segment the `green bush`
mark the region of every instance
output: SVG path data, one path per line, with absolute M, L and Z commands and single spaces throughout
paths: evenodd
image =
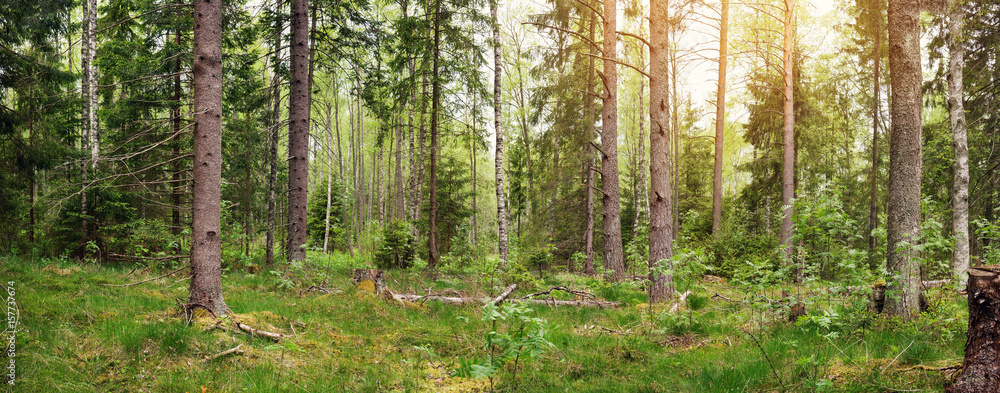
M 383 228 L 381 242 L 375 254 L 375 264 L 378 268 L 385 269 L 408 268 L 413 265 L 415 253 L 414 247 L 415 239 L 413 238 L 410 225 L 405 222 L 397 221 L 388 225 Z

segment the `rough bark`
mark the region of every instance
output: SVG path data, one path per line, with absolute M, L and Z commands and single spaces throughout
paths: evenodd
M 794 129 L 793 62 L 794 26 L 795 0 L 785 0 L 783 63 L 784 95 L 783 114 L 784 118 L 783 135 L 782 203 L 783 211 L 781 234 L 781 241 L 784 252 L 785 263 L 789 264 L 793 263 L 792 220 L 794 210 L 792 203 L 794 196 Z
M 722 0 L 720 26 L 720 36 L 718 82 L 716 108 L 714 152 L 712 223 L 712 234 L 717 237 L 721 235 L 722 215 L 722 177 L 724 146 L 725 109 L 726 101 L 726 74 L 728 62 L 728 34 L 729 0 Z
M 969 321 L 963 365 L 954 385 L 947 388 L 946 392 L 950 393 L 995 392 L 1000 391 L 1000 343 L 1000 267 L 993 265 L 973 268 L 968 271 L 969 276 L 967 286 L 969 313 Z
M 191 277 L 189 291 L 189 304 L 197 304 L 209 310 L 217 316 L 227 315 L 229 311 L 223 299 L 221 284 L 221 221 L 222 125 L 222 57 L 221 49 L 222 9 L 221 0 L 198 0 L 194 5 L 193 92 L 193 120 L 195 125 L 193 141 L 193 192 L 191 266 Z
M 402 150 L 403 138 L 403 128 L 401 126 L 394 128 L 395 136 L 395 175 L 394 180 L 395 188 L 394 192 L 395 202 L 395 211 L 394 218 L 397 220 L 405 220 L 406 216 L 406 193 L 403 184 L 403 155 Z
M 963 81 L 964 53 L 963 38 L 964 16 L 963 0 L 951 0 L 951 11 L 949 17 L 949 50 L 950 54 L 948 82 L 948 100 L 955 159 L 952 201 L 953 207 L 953 233 L 955 237 L 955 246 L 952 259 L 953 276 L 963 281 L 966 276 L 964 272 L 969 266 L 970 253 L 969 246 L 969 159 L 965 113 L 963 98 Z
M 604 0 L 604 15 L 603 66 L 604 88 L 601 137 L 602 143 L 602 174 L 604 217 L 604 262 L 607 280 L 615 282 L 623 280 L 624 275 L 624 265 L 621 230 L 617 142 L 618 138 L 617 125 L 617 47 L 616 32 L 617 4 L 616 0 Z
M 649 279 L 651 283 L 648 288 L 650 303 L 663 302 L 672 292 L 673 281 L 671 273 L 664 274 L 663 269 L 672 269 L 672 251 L 673 235 L 671 173 L 670 151 L 671 147 L 670 139 L 669 72 L 669 52 L 668 33 L 669 25 L 668 2 L 651 2 L 650 17 L 650 153 L 649 236 Z
M 291 21 L 291 90 L 289 96 L 289 131 L 288 151 L 289 173 L 288 204 L 289 208 L 287 233 L 288 237 L 287 255 L 289 261 L 304 261 L 306 256 L 305 247 L 307 236 L 308 154 L 309 142 L 310 102 L 309 74 L 309 35 L 308 24 L 309 0 L 292 0 Z
M 921 134 L 921 91 L 922 79 L 920 46 L 919 1 L 915 0 L 890 1 L 888 10 L 889 60 L 891 79 L 891 120 L 887 231 L 888 237 L 887 265 L 891 280 L 887 292 L 885 312 L 891 315 L 908 319 L 918 312 L 919 276 L 916 247 L 906 245 L 915 242 L 920 232 L 922 143 Z
M 436 0 L 434 16 L 434 39 L 432 75 L 432 108 L 431 112 L 430 177 L 430 186 L 429 195 L 430 199 L 429 220 L 428 260 L 427 269 L 436 269 L 438 261 L 438 256 L 436 240 L 437 198 L 437 169 L 439 110 L 441 89 L 441 82 L 439 78 L 441 8 L 441 0 Z
M 594 187 L 593 163 L 594 149 L 592 144 L 588 144 L 584 167 L 586 174 L 586 195 L 585 199 L 586 209 L 585 244 L 585 252 L 584 273 L 590 275 L 594 274 L 594 257 L 593 244 L 594 212 L 593 193 Z M 592 142 L 596 134 L 594 118 L 595 114 L 593 99 L 595 95 L 595 68 L 596 46 L 591 45 L 590 50 L 588 74 L 587 119 L 587 134 L 585 140 Z M 593 42 L 595 34 L 596 15 L 591 13 L 589 24 L 589 38 Z

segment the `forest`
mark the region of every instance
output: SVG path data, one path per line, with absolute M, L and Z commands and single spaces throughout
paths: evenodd
M 1000 145 L 1000 0 L 337 0 L 11 0 L 0 3 L 0 282 L 5 308 L 2 392 L 1000 392 Z

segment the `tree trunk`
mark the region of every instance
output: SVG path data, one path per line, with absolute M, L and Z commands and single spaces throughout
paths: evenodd
M 967 291 L 968 295 L 969 321 L 963 365 L 954 385 L 947 388 L 946 392 L 950 393 L 995 392 L 1000 391 L 1000 321 L 1000 271 L 1000 267 L 993 265 L 973 268 L 968 271 Z
M 793 264 L 792 218 L 794 214 L 792 203 L 794 196 L 794 153 L 795 149 L 794 136 L 794 128 L 793 65 L 795 0 L 785 0 L 784 29 L 783 68 L 784 90 L 784 96 L 783 154 L 782 193 L 783 216 L 782 220 L 781 239 L 786 264 Z M 800 281 L 802 272 L 798 272 Z
M 288 220 L 288 244 L 287 249 L 288 261 L 303 261 L 306 257 L 305 247 L 307 235 L 308 160 L 310 108 L 309 65 L 308 22 L 309 0 L 292 0 L 291 34 L 291 91 L 289 95 L 289 138 L 288 147 L 289 177 L 288 200 L 289 209 Z
M 602 176 L 604 211 L 604 262 L 607 280 L 615 282 L 623 280 L 624 274 L 624 265 L 622 245 L 619 190 L 617 140 L 617 45 L 616 32 L 617 4 L 616 0 L 604 0 L 604 22 L 603 61 L 605 93 L 603 99 L 601 141 L 602 139 Z
M 876 268 L 875 253 L 875 242 L 874 231 L 877 225 L 878 207 L 878 147 L 879 119 L 881 112 L 881 102 L 880 95 L 881 87 L 880 83 L 882 54 L 881 49 L 882 26 L 881 1 L 876 1 L 876 32 L 875 47 L 873 55 L 874 65 L 873 76 L 874 98 L 872 110 L 873 116 L 873 125 L 871 155 L 870 192 L 868 233 L 867 235 L 870 268 Z
M 191 261 L 191 277 L 189 291 L 189 303 L 199 305 L 209 310 L 218 317 L 229 313 L 222 295 L 221 280 L 221 184 L 222 162 L 222 7 L 221 0 L 204 0 L 195 2 L 193 65 L 193 110 L 194 132 L 193 161 L 194 165 Z
M 427 269 L 432 270 L 437 267 L 438 257 L 436 238 L 437 188 L 437 168 L 439 111 L 441 83 L 439 76 L 441 5 L 441 0 L 436 0 L 434 15 L 434 37 L 432 81 L 431 139 L 430 152 L 431 156 L 430 169 L 430 197 L 428 247 L 428 260 Z
M 83 7 L 82 14 L 81 57 L 81 96 L 83 103 L 81 114 L 81 149 L 85 154 L 89 149 L 90 131 L 90 114 L 91 110 L 89 97 L 91 88 L 89 75 L 91 59 L 89 49 L 90 32 L 89 17 L 89 1 L 85 0 L 81 2 Z M 88 177 L 87 161 L 81 165 L 81 233 L 81 247 L 85 256 L 86 252 L 86 244 L 89 239 L 88 203 L 87 199 Z
M 88 34 L 89 36 L 87 44 L 89 56 L 87 77 L 89 86 L 88 107 L 89 105 L 88 117 L 90 134 L 91 162 L 92 169 L 96 171 L 98 163 L 100 146 L 100 134 L 96 112 L 98 105 L 98 87 L 95 63 L 96 57 L 96 35 L 97 31 L 96 27 L 97 11 L 97 0 L 85 0 L 90 3 L 87 21 L 89 28 Z
M 713 189 L 712 222 L 712 232 L 715 237 L 720 237 L 722 229 L 722 176 L 724 152 L 725 113 L 726 97 L 726 75 L 728 60 L 728 33 L 729 11 L 729 0 L 722 0 L 721 10 L 719 60 L 717 96 L 716 109 L 714 156 Z
M 274 265 L 274 247 L 276 216 L 276 195 L 278 163 L 277 158 L 278 132 L 280 117 L 280 98 L 281 92 L 279 70 L 280 71 L 282 18 L 275 18 L 275 22 L 273 34 L 272 49 L 273 54 L 271 59 L 272 75 L 271 85 L 272 93 L 271 121 L 268 131 L 269 136 L 268 147 L 268 160 L 269 164 L 267 214 L 267 229 L 265 243 L 265 261 L 268 267 Z M 275 12 L 281 12 L 282 0 L 275 0 Z
M 887 265 L 889 273 L 893 278 L 888 288 L 885 311 L 890 315 L 910 319 L 919 311 L 919 268 L 916 248 L 910 245 L 919 237 L 921 212 L 921 159 L 922 155 L 921 122 L 921 92 L 922 78 L 920 45 L 919 0 L 895 0 L 889 3 L 888 16 L 889 48 L 889 60 L 891 79 L 891 123 L 888 195 L 888 251 Z
M 394 127 L 396 148 L 395 151 L 395 187 L 394 194 L 396 201 L 395 213 L 394 218 L 401 221 L 406 219 L 406 212 L 405 208 L 406 202 L 406 193 L 403 184 L 403 156 L 402 151 L 403 137 L 403 131 L 402 126 Z
M 176 57 L 174 64 L 174 93 L 171 111 L 171 119 L 173 130 L 173 155 L 174 161 L 172 165 L 171 191 L 172 203 L 171 210 L 172 226 L 171 231 L 175 236 L 182 232 L 180 214 L 181 192 L 181 170 L 180 149 L 181 139 L 180 135 L 181 129 L 181 115 L 180 111 L 181 107 L 181 62 L 180 57 Z M 175 31 L 175 44 L 179 47 L 181 43 L 181 36 L 180 31 Z
M 651 283 L 648 288 L 650 304 L 664 301 L 673 293 L 672 258 L 673 229 L 670 148 L 671 150 L 669 91 L 669 17 L 668 2 L 655 2 L 651 3 L 650 16 L 650 176 L 651 186 L 649 200 L 649 279 Z
M 326 143 L 325 149 L 327 153 L 326 166 L 327 177 L 325 217 L 324 220 L 323 253 L 329 253 L 330 222 L 332 199 L 332 186 L 333 172 L 332 163 L 333 159 L 332 144 L 332 122 L 333 122 L 331 110 L 332 105 L 326 102 Z
M 593 201 L 594 179 L 593 157 L 594 153 L 593 140 L 596 134 L 594 117 L 595 113 L 593 99 L 595 95 L 595 60 L 597 49 L 595 45 L 591 45 L 590 50 L 588 74 L 587 119 L 587 133 L 585 140 L 589 142 L 587 148 L 587 154 L 585 158 L 584 170 L 586 171 L 586 195 L 585 202 L 586 206 L 585 251 L 584 273 L 590 275 L 594 274 L 593 232 L 594 226 L 594 205 Z M 594 39 L 597 15 L 591 13 L 589 24 L 589 37 L 592 43 Z
M 477 251 L 472 256 L 477 263 L 479 239 L 478 234 L 478 210 L 477 167 L 477 144 L 478 134 L 477 125 L 478 102 L 475 94 L 469 94 L 473 96 L 472 124 L 472 133 L 470 141 L 471 180 L 472 194 L 472 214 L 473 250 Z
M 966 276 L 964 272 L 968 269 L 970 256 L 969 247 L 969 164 L 966 124 L 963 97 L 963 76 L 964 60 L 963 31 L 965 14 L 963 6 L 964 0 L 951 0 L 951 12 L 949 18 L 949 50 L 950 54 L 948 82 L 948 100 L 955 158 L 953 196 L 953 231 L 955 238 L 955 246 L 952 258 L 953 276 L 963 281 Z

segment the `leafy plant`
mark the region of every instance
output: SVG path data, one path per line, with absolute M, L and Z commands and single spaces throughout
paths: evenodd
M 520 360 L 538 360 L 546 349 L 554 346 L 546 337 L 549 331 L 548 322 L 544 319 L 530 316 L 534 311 L 524 303 L 506 303 L 499 306 L 488 303 L 482 307 L 483 315 L 482 320 L 490 325 L 490 330 L 486 332 L 483 350 L 487 353 L 483 359 L 461 360 L 458 375 L 463 377 L 480 378 L 488 378 L 492 387 L 495 375 L 503 366 L 512 365 L 511 376 L 515 382 Z

